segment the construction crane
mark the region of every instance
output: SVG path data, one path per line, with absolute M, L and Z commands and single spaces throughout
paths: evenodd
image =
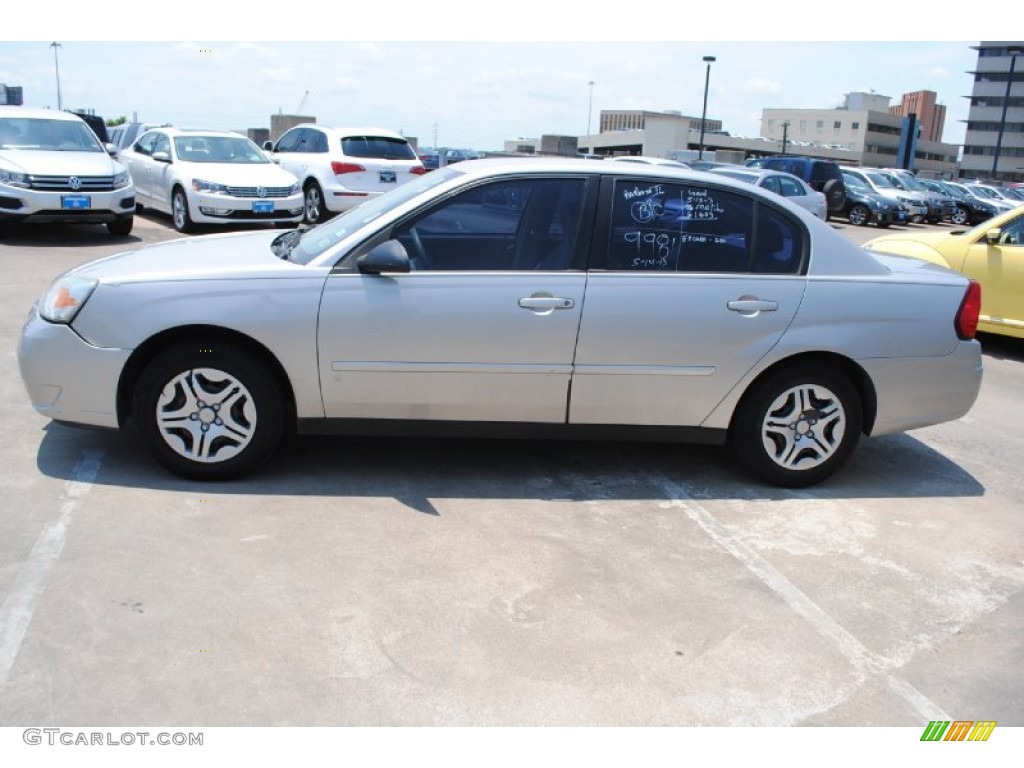
M 306 90 L 296 110 L 295 115 L 302 115 L 307 103 L 310 94 L 310 90 Z

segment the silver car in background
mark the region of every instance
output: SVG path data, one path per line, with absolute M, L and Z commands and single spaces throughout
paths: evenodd
M 787 199 L 724 177 L 666 167 L 555 158 L 469 161 L 432 172 L 310 230 L 212 235 L 141 248 L 78 267 L 58 278 L 34 306 L 17 351 L 22 376 L 35 409 L 53 420 L 105 427 L 132 427 L 159 463 L 186 477 L 217 479 L 238 476 L 268 460 L 290 429 L 305 433 L 394 433 L 675 440 L 728 444 L 745 468 L 773 484 L 804 487 L 827 478 L 848 460 L 860 436 L 902 431 L 958 418 L 972 408 L 982 376 L 980 346 L 973 338 L 981 300 L 977 284 L 947 269 L 913 259 L 869 253 Z

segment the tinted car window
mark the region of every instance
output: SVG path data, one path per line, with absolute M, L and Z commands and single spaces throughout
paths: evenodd
M 580 179 L 529 179 L 492 183 L 471 189 L 443 203 L 425 215 L 398 227 L 393 234 L 406 247 L 415 270 L 561 270 L 571 268 L 582 208 L 584 181 Z
M 399 160 L 416 160 L 416 154 L 406 140 L 386 137 L 362 136 L 350 136 L 341 138 L 342 148 L 345 155 L 352 157 Z
M 655 184 L 619 181 L 615 186 L 608 259 L 608 269 L 648 271 L 796 273 L 801 267 L 802 241 L 798 227 L 785 216 L 741 194 L 709 187 L 679 184 Z
M 295 152 L 303 129 L 292 129 L 284 134 L 280 139 L 276 146 L 275 151 L 280 152 Z

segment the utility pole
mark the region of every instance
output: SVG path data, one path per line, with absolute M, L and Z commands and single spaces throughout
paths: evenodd
M 60 81 L 58 54 L 57 49 L 63 46 L 59 43 L 55 41 L 50 44 L 50 47 L 54 49 L 55 67 L 56 74 L 57 96 L 58 110 L 62 110 L 62 101 Z
M 782 150 L 781 154 L 785 156 L 787 148 L 788 130 L 791 124 L 788 120 L 782 123 L 783 132 L 782 145 Z
M 703 160 L 704 144 L 709 84 L 710 70 L 711 63 L 716 62 L 716 57 L 711 55 L 705 55 L 702 60 L 706 63 L 706 74 L 704 91 L 703 106 L 700 130 L 699 149 L 698 159 Z

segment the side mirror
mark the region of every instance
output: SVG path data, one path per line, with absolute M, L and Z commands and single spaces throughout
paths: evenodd
M 985 236 L 986 240 L 989 245 L 994 245 L 998 244 L 1002 233 L 1000 228 L 994 228 L 986 231 Z
M 274 145 L 272 141 L 265 141 L 263 144 L 263 149 L 267 151 L 273 151 L 274 149 Z
M 153 152 L 152 158 L 154 161 L 167 163 L 171 163 L 171 158 L 168 152 L 164 151 Z
M 399 241 L 391 239 L 378 245 L 357 259 L 356 264 L 360 272 L 366 274 L 379 274 L 387 272 L 406 273 L 410 272 L 410 262 L 408 254 L 404 246 Z
M 118 153 L 118 148 L 115 144 L 107 142 L 103 146 L 108 155 L 112 157 L 116 157 Z

